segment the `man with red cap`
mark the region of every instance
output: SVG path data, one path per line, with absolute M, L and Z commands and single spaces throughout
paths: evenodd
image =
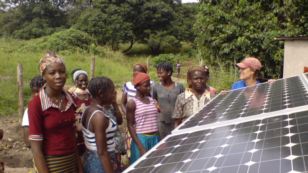
M 238 63 L 235 65 L 239 68 L 240 74 L 240 80 L 236 82 L 232 85 L 232 90 L 258 85 L 257 84 L 261 82 L 257 80 L 259 74 L 262 67 L 262 65 L 260 61 L 257 58 L 253 57 L 247 57 L 239 63 Z

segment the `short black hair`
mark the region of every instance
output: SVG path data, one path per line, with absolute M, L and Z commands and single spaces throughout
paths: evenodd
M 41 88 L 42 88 L 45 83 L 45 81 L 42 76 L 38 75 L 38 76 L 33 77 L 30 82 L 30 88 L 32 91 L 37 90 Z
M 170 72 L 172 75 L 173 71 L 173 65 L 169 62 L 159 62 L 161 63 L 157 64 L 156 69 L 159 70 L 161 69 L 167 72 Z
M 110 78 L 102 76 L 103 77 L 97 77 L 93 78 L 89 81 L 88 88 L 88 89 L 90 93 L 93 98 L 97 98 L 98 94 L 99 96 L 100 92 L 103 92 L 105 94 L 106 91 L 111 88 L 114 87 L 113 81 Z
M 190 79 L 188 80 L 192 79 L 192 77 L 194 73 L 194 72 L 199 71 L 207 78 L 208 78 L 210 74 L 209 69 L 207 66 L 195 66 L 193 67 L 192 67 L 188 70 L 187 75 L 187 79 Z

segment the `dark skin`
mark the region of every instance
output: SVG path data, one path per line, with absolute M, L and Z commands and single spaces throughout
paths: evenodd
M 194 71 L 191 76 L 192 77 L 188 78 L 188 83 L 190 87 L 191 90 L 195 96 L 199 99 L 205 91 L 207 86 L 207 82 L 208 78 L 206 74 L 205 76 L 205 73 L 200 71 Z M 175 127 L 176 127 L 182 123 L 182 119 L 175 119 Z
M 141 65 L 137 64 L 133 67 L 133 75 L 138 72 L 147 73 L 146 69 L 144 69 Z M 122 105 L 125 106 L 127 103 L 127 93 L 123 92 L 121 100 Z M 123 113 L 125 109 L 124 107 L 123 107 L 122 108 Z
M 136 143 L 141 155 L 143 155 L 146 151 L 139 139 L 138 140 L 137 134 L 135 128 L 135 115 L 136 105 L 134 101 L 133 100 L 129 100 L 127 103 L 126 107 L 127 123 L 128 129 L 131 136 L 135 143 Z M 150 101 L 148 97 L 148 96 L 150 92 L 150 80 L 148 80 L 136 86 L 137 92 L 136 98 L 142 102 L 149 105 Z M 156 133 L 155 131 L 153 134 Z
M 63 88 L 65 84 L 67 76 L 66 71 L 65 65 L 61 63 L 54 63 L 47 66 L 43 73 L 43 77 L 46 82 L 45 92 L 49 97 L 54 104 L 59 104 L 60 110 L 64 110 L 67 103 L 66 99 L 65 101 L 65 96 L 63 92 Z M 38 172 L 43 173 L 48 173 L 49 171 L 44 157 L 43 150 L 43 141 L 37 141 L 31 140 L 30 142 L 35 164 L 38 171 Z M 79 160 L 78 164 L 78 168 L 79 172 L 82 172 L 81 165 Z
M 171 77 L 172 75 L 172 73 L 167 71 L 163 69 L 157 69 L 157 75 L 162 85 L 163 86 L 167 89 L 171 89 L 175 86 L 175 82 L 173 81 Z
M 89 130 L 96 134 L 95 135 L 95 136 L 97 148 L 97 153 L 103 166 L 105 172 L 108 173 L 113 173 L 113 167 L 111 161 L 111 159 L 107 150 L 107 139 L 106 134 L 105 132 L 109 124 L 109 119 L 105 116 L 103 112 L 98 112 L 93 115 L 93 117 L 91 120 Z M 98 110 L 96 109 L 101 109 L 100 106 L 106 106 L 112 104 L 113 101 L 116 96 L 116 93 L 114 88 L 115 87 L 111 88 L 107 91 L 103 92 L 99 92 L 99 94 L 97 97 L 93 98 L 92 103 L 89 108 L 84 114 L 85 118 L 83 123 L 84 125 L 88 123 L 88 120 L 93 111 Z
M 88 83 L 88 79 L 87 75 L 83 74 L 80 74 L 77 78 L 75 82 L 76 87 L 82 89 L 82 90 L 86 90 L 87 88 Z

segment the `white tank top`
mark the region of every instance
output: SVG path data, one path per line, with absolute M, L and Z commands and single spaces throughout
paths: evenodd
M 95 110 L 91 115 L 88 121 L 87 126 L 88 127 L 84 127 L 82 124 L 82 129 L 84 140 L 85 145 L 87 148 L 88 149 L 92 151 L 97 151 L 96 141 L 95 134 L 89 130 L 89 126 L 92 118 L 97 112 L 103 112 L 106 118 L 107 117 L 109 119 L 109 123 L 107 128 L 106 130 L 107 146 L 107 150 L 108 152 L 112 152 L 115 150 L 115 146 L 114 139 L 115 133 L 117 129 L 117 123 L 108 116 L 104 111 L 100 110 Z

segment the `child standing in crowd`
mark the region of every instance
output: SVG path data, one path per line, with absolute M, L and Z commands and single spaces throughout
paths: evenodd
M 203 108 L 206 103 L 216 95 L 216 90 L 213 88 L 207 85 L 207 82 L 209 78 L 209 69 L 205 67 L 194 67 L 190 69 L 189 69 L 187 73 L 187 79 L 188 87 L 185 91 L 184 93 L 180 94 L 177 98 L 173 114 L 173 118 L 175 119 L 175 126 L 177 126 L 182 123 L 185 119 L 192 115 L 197 113 Z
M 82 130 L 81 120 L 81 116 L 86 107 L 86 106 L 90 105 L 91 101 L 91 96 L 87 88 L 88 84 L 88 75 L 86 71 L 80 69 L 76 69 L 72 71 L 72 75 L 74 83 L 74 87 L 70 88 L 68 91 L 73 97 L 75 103 L 77 107 L 76 112 L 76 117 L 77 137 L 77 142 L 78 152 L 80 156 L 85 152 L 85 148 L 84 144 L 83 137 L 81 130 Z
M 160 138 L 162 139 L 169 134 L 170 134 L 174 127 L 174 123 L 172 118 L 172 114 L 174 110 L 175 103 L 178 95 L 184 92 L 184 87 L 183 85 L 173 81 L 171 77 L 173 73 L 173 68 L 171 63 L 167 62 L 163 62 L 158 64 L 156 68 L 157 70 L 157 76 L 159 77 L 160 83 L 156 83 L 154 86 L 153 91 L 153 97 L 158 103 L 160 109 L 159 118 L 159 128 Z
M 153 98 L 149 97 L 150 89 L 150 77 L 145 73 L 136 73 L 133 79 L 133 83 L 137 91 L 136 96 L 128 101 L 126 106 L 127 122 L 129 132 L 132 138 L 131 149 L 131 156 L 130 160 L 132 164 L 134 162 L 148 150 L 152 148 L 156 144 L 159 142 L 158 125 L 157 126 L 158 114 L 159 110 L 157 104 Z
M 82 130 L 84 137 L 84 139 L 87 150 L 84 154 L 83 159 L 84 163 L 83 167 L 85 173 L 110 173 L 114 172 L 117 168 L 115 157 L 115 149 L 114 136 L 117 129 L 117 122 L 112 119 L 109 114 L 111 114 L 104 107 L 111 104 L 115 101 L 116 93 L 115 88 L 113 82 L 109 78 L 103 77 L 97 77 L 90 80 L 88 88 L 89 91 L 92 96 L 92 101 L 91 106 L 87 107 L 82 117 Z M 117 121 L 121 121 L 120 119 Z
M 75 125 L 75 112 L 76 108 L 72 98 L 68 93 L 64 91 L 64 86 L 67 78 L 66 69 L 63 60 L 54 53 L 49 52 L 41 59 L 39 65 L 41 74 L 46 82 L 46 85 L 40 90 L 38 95 L 33 97 L 28 106 L 29 120 L 29 138 L 36 168 L 39 173 L 68 172 L 76 172 L 81 171 L 81 167 L 76 150 L 76 140 L 75 136 L 76 132 Z
M 31 79 L 30 84 L 31 94 L 31 98 L 32 98 L 38 94 L 40 89 L 42 88 L 45 83 L 42 76 L 35 76 L 35 77 Z M 22 121 L 23 133 L 24 137 L 24 141 L 27 147 L 30 147 L 30 143 L 28 138 L 29 136 L 29 123 L 28 108 L 26 108 L 23 115 Z

